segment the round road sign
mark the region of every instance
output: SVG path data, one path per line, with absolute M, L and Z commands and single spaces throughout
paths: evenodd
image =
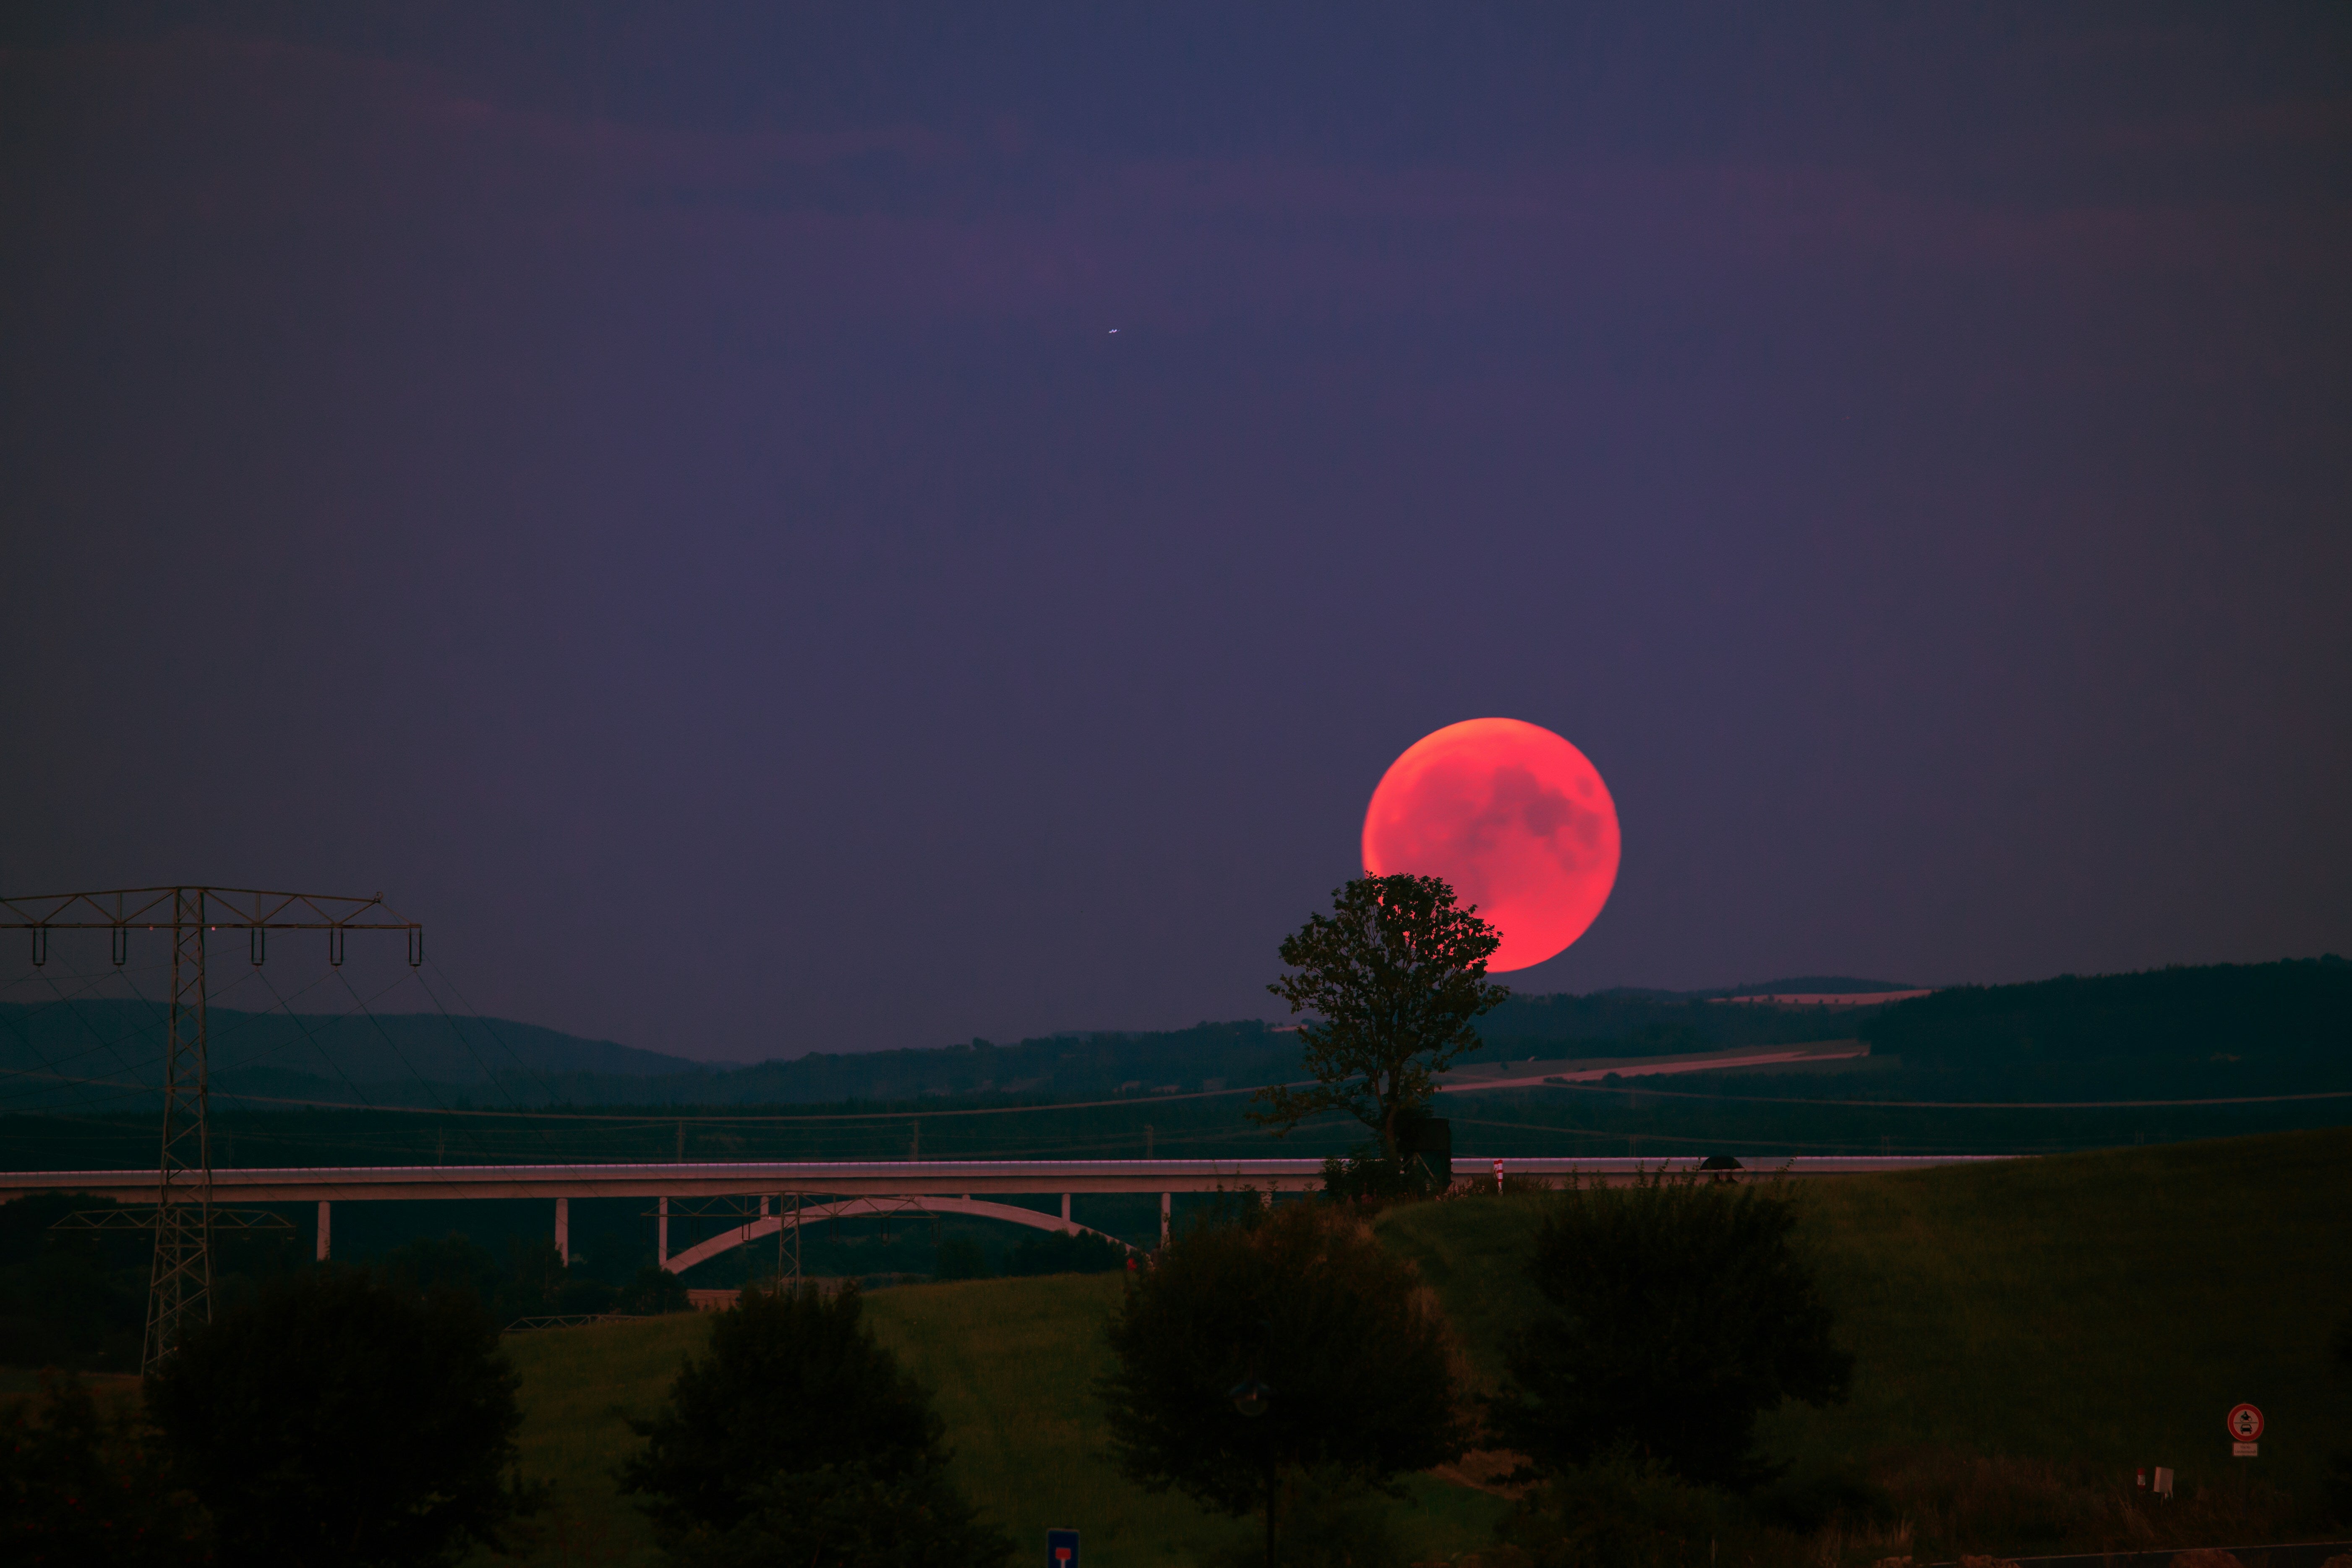
M 2238 1442 L 2252 1442 L 2259 1438 L 2264 1427 L 2264 1419 L 2261 1411 L 2250 1404 L 2242 1403 L 2232 1407 L 2226 1417 L 2226 1426 L 2231 1437 Z

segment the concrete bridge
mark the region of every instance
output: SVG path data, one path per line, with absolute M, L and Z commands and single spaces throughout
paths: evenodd
M 333 1202 L 534 1198 L 552 1201 L 555 1246 L 569 1262 L 569 1199 L 642 1196 L 656 1200 L 657 1258 L 674 1272 L 793 1224 L 889 1213 L 965 1213 L 1072 1235 L 1089 1231 L 1072 1217 L 1074 1194 L 1160 1194 L 1162 1241 L 1167 1238 L 1173 1194 L 1253 1189 L 1265 1195 L 1320 1190 L 1323 1162 L 1315 1158 L 1246 1158 L 1224 1160 L 767 1162 L 215 1169 L 211 1175 L 215 1205 L 318 1203 L 318 1257 L 329 1257 Z M 1456 1180 L 1495 1175 L 1627 1182 L 1644 1172 L 1692 1169 L 1698 1160 L 1570 1157 L 1456 1157 Z M 152 1170 L 0 1172 L 0 1202 L 40 1193 L 87 1194 L 136 1205 L 157 1201 L 158 1173 Z M 2002 1155 L 1753 1157 L 1745 1162 L 1750 1170 L 1807 1178 L 1984 1163 L 2011 1158 Z M 667 1246 L 671 1199 L 760 1198 L 762 1212 L 673 1257 Z M 1060 1195 L 1060 1216 L 979 1194 Z

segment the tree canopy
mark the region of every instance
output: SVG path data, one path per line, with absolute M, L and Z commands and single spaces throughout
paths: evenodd
M 630 1422 L 648 1445 L 621 1467 L 623 1490 L 640 1494 L 677 1561 L 712 1564 L 786 1561 L 817 1566 L 885 1561 L 914 1568 L 1000 1560 L 1011 1549 L 1001 1535 L 977 1519 L 947 1482 L 943 1425 L 927 1395 L 863 1322 L 863 1301 L 853 1286 L 829 1297 L 806 1285 L 781 1293 L 750 1289 L 715 1320 L 708 1355 L 688 1360 L 673 1384 L 668 1405 L 656 1418 Z
M 213 1518 L 223 1560 L 246 1564 L 415 1564 L 449 1561 L 474 1541 L 490 1542 L 528 1500 L 509 1479 L 517 1460 L 518 1378 L 499 1346 L 499 1329 L 470 1293 L 446 1289 L 420 1294 L 368 1271 L 331 1267 L 274 1279 L 193 1334 L 147 1383 L 147 1402 L 175 1468 Z
M 1513 1385 L 1493 1406 L 1494 1423 L 1509 1446 L 1549 1468 L 1585 1465 L 1620 1447 L 1691 1480 L 1740 1489 L 1759 1484 L 1775 1472 L 1753 1456 L 1756 1418 L 1790 1398 L 1821 1406 L 1845 1399 L 1853 1359 L 1832 1342 L 1832 1317 L 1810 1264 L 1792 1240 L 1797 1216 L 1791 1200 L 1760 1185 L 1719 1185 L 1656 1175 L 1628 1187 L 1582 1186 L 1559 1195 L 1539 1233 L 1527 1274 L 1552 1309 L 1527 1328 L 1507 1357 Z
M 1455 1410 L 1448 1335 L 1411 1263 L 1385 1250 L 1359 1219 L 1324 1205 L 1301 1203 L 1187 1232 L 1163 1249 L 1156 1268 L 1133 1277 L 1109 1335 L 1118 1365 L 1100 1385 L 1117 1458 L 1128 1476 L 1156 1490 L 1174 1487 L 1207 1505 L 1238 1515 L 1265 1505 L 1271 1516 L 1274 1484 L 1311 1471 L 1356 1485 L 1375 1484 L 1456 1458 L 1465 1441 Z M 1255 1388 L 1262 1412 L 1244 1415 L 1235 1399 Z
M 1398 1119 L 1427 1103 L 1434 1089 L 1434 1075 L 1479 1044 L 1474 1020 L 1507 999 L 1508 990 L 1484 980 L 1501 935 L 1472 909 L 1458 906 L 1453 889 L 1439 877 L 1400 875 L 1355 879 L 1334 892 L 1331 915 L 1316 914 L 1278 950 L 1289 972 L 1267 988 L 1309 1019 L 1300 1026 L 1303 1061 L 1318 1082 L 1305 1090 L 1278 1086 L 1257 1091 L 1252 1120 L 1285 1131 L 1326 1109 L 1346 1110 L 1380 1138 L 1383 1158 L 1396 1160 Z
M 22 1568 L 79 1568 L 101 1563 L 111 1568 L 173 1568 L 211 1560 L 207 1523 L 191 1496 L 175 1489 L 165 1467 L 128 1411 L 103 1417 L 89 1390 L 72 1373 L 44 1373 L 40 1398 L 14 1400 L 0 1414 L 0 1559 Z

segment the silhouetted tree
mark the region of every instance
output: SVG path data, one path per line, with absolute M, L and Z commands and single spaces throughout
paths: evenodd
M 934 1278 L 942 1281 L 965 1280 L 989 1278 L 991 1272 L 985 1253 L 978 1242 L 968 1237 L 950 1236 L 940 1240 L 936 1249 Z
M 423 1296 L 452 1289 L 473 1295 L 488 1307 L 498 1296 L 505 1279 L 495 1256 L 463 1234 L 453 1231 L 437 1237 L 426 1237 L 408 1242 L 383 1256 L 376 1270 L 399 1287 Z
M 1281 944 L 1280 957 L 1292 971 L 1267 987 L 1298 1013 L 1312 1015 L 1300 1028 L 1303 1061 L 1318 1084 L 1304 1091 L 1278 1086 L 1258 1090 L 1252 1120 L 1285 1131 L 1326 1109 L 1344 1110 L 1364 1122 L 1380 1138 L 1382 1159 L 1397 1160 L 1397 1119 L 1426 1104 L 1433 1090 L 1433 1075 L 1479 1044 L 1473 1021 L 1507 998 L 1507 989 L 1485 983 L 1486 965 L 1502 938 L 1471 909 L 1458 907 L 1451 886 L 1437 877 L 1396 875 L 1357 879 L 1334 891 L 1332 916 L 1316 915 Z
M 636 1315 L 656 1315 L 688 1310 L 692 1308 L 688 1287 L 680 1275 L 650 1263 L 642 1267 L 630 1284 L 621 1291 L 615 1305 L 617 1310 Z
M 648 1446 L 621 1467 L 622 1489 L 641 1497 L 678 1562 L 982 1562 L 1003 1557 L 1010 1545 L 973 1519 L 947 1484 L 943 1426 L 928 1396 L 862 1322 L 862 1299 L 853 1287 L 829 1299 L 806 1285 L 790 1292 L 747 1291 L 714 1321 L 709 1354 L 688 1360 L 672 1386 L 668 1405 L 656 1418 L 630 1422 Z M 860 1558 L 861 1542 L 890 1542 L 889 1552 Z
M 131 1415 L 101 1416 L 89 1390 L 75 1375 L 45 1374 L 39 1400 L 17 1400 L 0 1419 L 0 1559 L 18 1568 L 76 1568 L 102 1563 L 116 1568 L 172 1568 L 210 1560 L 207 1522 L 192 1496 L 173 1486 Z
M 0 1205 L 0 1361 L 20 1367 L 136 1371 L 139 1362 L 148 1259 L 132 1234 L 55 1230 L 56 1223 L 75 1210 L 112 1207 L 110 1201 L 75 1194 L 28 1194 Z
M 175 1466 L 214 1519 L 223 1559 L 240 1564 L 415 1564 L 449 1561 L 474 1541 L 497 1542 L 499 1527 L 530 1502 L 513 1471 L 519 1380 L 499 1346 L 499 1330 L 472 1294 L 446 1289 L 422 1296 L 371 1272 L 332 1267 L 271 1281 L 190 1336 L 147 1384 L 148 1403 Z
M 1791 1241 L 1797 1217 L 1791 1200 L 1761 1185 L 1725 1186 L 1654 1174 L 1627 1187 L 1580 1186 L 1559 1194 L 1540 1230 L 1527 1273 L 1553 1310 L 1529 1324 L 1507 1355 L 1513 1386 L 1490 1407 L 1495 1426 L 1510 1446 L 1549 1468 L 1583 1465 L 1620 1446 L 1688 1479 L 1738 1489 L 1752 1487 L 1777 1472 L 1752 1457 L 1756 1418 L 1789 1398 L 1821 1406 L 1845 1399 L 1853 1359 L 1832 1341 L 1832 1317 L 1809 1263 Z
M 1312 1470 L 1323 1482 L 1375 1486 L 1459 1456 L 1465 1442 L 1455 1409 L 1448 1335 L 1410 1263 L 1383 1249 L 1360 1220 L 1318 1205 L 1296 1203 L 1248 1220 L 1192 1229 L 1164 1248 L 1155 1269 L 1132 1277 L 1109 1335 L 1118 1367 L 1100 1385 L 1115 1450 L 1125 1474 L 1153 1490 L 1175 1487 L 1205 1504 L 1236 1515 L 1265 1508 L 1271 1562 L 1281 1488 Z
M 1089 1232 L 1054 1232 L 1034 1234 L 1023 1237 L 1007 1255 L 1003 1272 L 1008 1277 L 1109 1272 L 1124 1268 L 1131 1254 L 1127 1247 L 1101 1235 Z

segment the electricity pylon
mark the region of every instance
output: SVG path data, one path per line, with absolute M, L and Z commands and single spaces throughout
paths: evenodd
M 35 966 L 46 963 L 50 931 L 106 929 L 112 933 L 110 957 L 119 968 L 127 961 L 128 933 L 134 927 L 172 931 L 173 961 L 154 1242 L 142 1368 L 147 1373 L 173 1352 L 189 1328 L 209 1321 L 214 1221 L 208 1121 L 206 936 L 220 930 L 247 930 L 252 964 L 263 963 L 268 931 L 322 930 L 328 932 L 330 963 L 341 966 L 348 930 L 400 930 L 408 932 L 408 961 L 413 968 L 423 963 L 422 923 L 403 920 L 383 905 L 381 893 L 368 899 L 209 887 L 173 887 L 0 899 L 0 929 L 29 929 Z

